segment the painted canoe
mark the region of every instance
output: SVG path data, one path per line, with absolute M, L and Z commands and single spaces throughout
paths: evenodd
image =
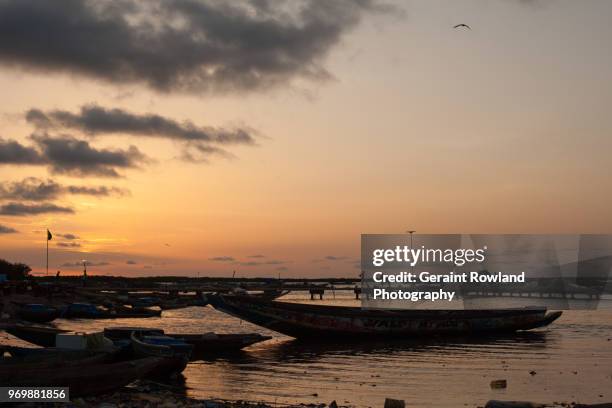
M 42 347 L 55 347 L 57 334 L 68 332 L 68 330 L 64 330 L 51 327 L 44 327 L 17 324 L 5 327 L 2 329 L 20 339 Z
M 271 337 L 255 333 L 219 334 L 215 333 L 193 334 L 168 334 L 168 336 L 182 340 L 194 346 L 194 355 L 200 356 L 208 354 L 227 353 L 238 351 L 251 345 L 271 339 Z
M 256 333 L 219 334 L 212 332 L 199 334 L 171 333 L 165 333 L 163 329 L 140 327 L 126 327 L 119 326 L 104 328 L 104 335 L 108 338 L 116 342 L 123 340 L 130 339 L 132 332 L 139 336 L 146 336 L 165 335 L 182 341 L 193 346 L 193 355 L 201 355 L 230 352 L 237 351 L 256 343 L 271 339 L 271 336 L 266 336 Z
M 161 315 L 161 311 L 142 308 L 121 308 L 117 310 L 107 310 L 99 308 L 95 305 L 86 303 L 72 303 L 66 307 L 61 317 L 70 318 L 93 319 L 105 319 L 128 318 L 140 318 L 157 317 Z
M 70 397 L 74 397 L 94 395 L 110 392 L 129 384 L 135 380 L 143 378 L 162 364 L 164 359 L 157 357 L 147 357 L 140 359 L 113 363 L 59 366 L 60 367 L 15 369 L 8 371 L 0 371 L 0 384 L 5 386 L 40 387 L 69 387 Z
M 33 348 L 9 346 L 2 346 L 0 349 L 4 354 L 0 359 L 0 377 L 8 375 L 15 370 L 38 369 L 43 369 L 56 367 L 77 366 L 75 365 L 83 366 L 114 361 L 118 354 L 118 350 L 114 349 L 105 351 L 79 350 L 51 348 Z
M 25 304 L 14 302 L 15 310 L 15 315 L 20 319 L 31 322 L 40 323 L 45 323 L 50 322 L 59 317 L 61 311 L 55 307 L 41 304 Z
M 224 295 L 210 295 L 209 299 L 214 308 L 255 324 L 295 338 L 312 338 L 322 340 L 340 337 L 350 338 L 395 337 L 408 337 L 439 335 L 462 335 L 474 333 L 498 333 L 532 329 L 548 325 L 560 316 L 561 312 L 547 313 L 546 308 L 535 307 L 530 308 L 475 310 L 369 310 L 353 307 L 310 305 L 264 300 L 246 296 Z
M 139 335 L 134 332 L 131 336 L 131 345 L 135 357 L 148 357 L 146 356 L 160 357 L 163 359 L 157 368 L 148 374 L 149 377 L 158 378 L 168 377 L 180 373 L 185 369 L 193 350 L 193 346 L 186 343 L 180 340 L 161 335 L 153 336 Z

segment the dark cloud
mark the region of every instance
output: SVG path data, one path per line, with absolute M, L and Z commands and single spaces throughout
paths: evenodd
M 82 176 L 87 175 L 102 177 L 120 177 L 117 168 L 136 168 L 149 160 L 134 146 L 130 146 L 127 150 L 115 149 L 98 149 L 91 146 L 88 142 L 68 136 L 52 137 L 44 134 L 32 136 L 54 173 Z
M 75 194 L 97 196 L 124 195 L 126 191 L 115 187 L 99 186 L 90 187 L 86 186 L 64 186 L 50 179 L 45 180 L 33 177 L 29 177 L 20 181 L 10 182 L 0 182 L 0 199 L 23 200 L 34 201 L 55 199 L 64 194 Z
M 15 233 L 19 232 L 15 229 L 1 224 L 0 224 L 0 234 L 6 234 Z
M 76 261 L 72 262 L 66 262 L 60 265 L 61 267 L 72 268 L 76 268 L 83 267 L 83 261 Z M 110 262 L 102 261 L 97 262 L 95 261 L 86 261 L 86 266 L 91 267 L 107 266 L 112 264 Z
M 11 202 L 6 204 L 0 205 L 0 215 L 18 216 L 36 215 L 50 213 L 75 213 L 72 208 L 60 206 L 52 203 L 30 204 L 19 203 L 15 202 Z
M 247 256 L 247 258 L 265 258 L 265 256 L 261 254 L 257 254 L 253 255 Z
M 230 156 L 228 152 L 216 145 L 246 144 L 251 145 L 255 143 L 254 130 L 246 128 L 237 128 L 229 129 L 201 126 L 197 126 L 189 121 L 181 122 L 155 114 L 134 114 L 121 109 L 108 109 L 95 105 L 84 105 L 77 114 L 63 110 L 57 110 L 46 112 L 36 109 L 29 110 L 26 114 L 26 120 L 39 129 L 50 130 L 66 129 L 71 130 L 77 130 L 89 135 L 122 134 L 134 136 L 169 139 L 181 143 L 184 149 L 182 156 L 186 161 L 200 161 L 212 154 Z
M 86 141 L 67 136 L 50 137 L 46 133 L 32 135 L 32 139 L 35 143 L 34 147 L 25 146 L 15 141 L 4 142 L 0 139 L 0 164 L 36 164 L 49 166 L 52 172 L 76 176 L 120 177 L 117 168 L 138 168 L 142 164 L 151 161 L 133 145 L 126 150 L 116 149 L 98 149 L 92 146 Z M 80 194 L 87 194 L 87 189 L 81 188 Z M 75 193 L 79 191 L 79 187 L 75 187 Z
M 131 265 L 136 265 L 137 263 L 137 261 L 132 260 L 128 260 L 127 259 L 126 264 Z
M 207 259 L 210 261 L 221 262 L 231 262 L 235 261 L 235 258 L 228 256 L 218 256 L 220 257 L 215 257 Z
M 57 245 L 59 247 L 73 248 L 77 248 L 81 246 L 79 243 L 75 242 L 58 242 Z
M 344 260 L 348 258 L 345 256 L 339 256 L 329 255 L 324 258 L 326 260 L 333 261 Z
M 89 134 L 126 134 L 173 139 L 181 141 L 206 142 L 224 144 L 235 144 L 254 143 L 254 139 L 249 130 L 243 129 L 227 129 L 201 126 L 197 126 L 189 121 L 181 122 L 155 114 L 134 114 L 121 109 L 108 109 L 95 105 L 86 105 L 81 107 L 78 113 L 61 110 L 50 111 L 45 113 L 37 109 L 31 109 L 26 114 L 26 120 L 40 129 L 76 129 Z
M 19 66 L 46 72 L 65 72 L 118 83 L 143 83 L 156 90 L 192 92 L 213 91 L 223 92 L 262 89 L 289 83 L 296 78 L 324 80 L 332 76 L 323 66 L 323 59 L 347 31 L 359 23 L 365 13 L 390 11 L 390 7 L 378 4 L 373 0 L 344 0 L 328 1 L 306 0 L 285 3 L 269 0 L 248 0 L 229 2 L 186 0 L 166 1 L 117 0 L 108 2 L 80 0 L 43 1 L 39 0 L 2 0 L 0 4 L 0 61 L 7 66 Z
M 55 234 L 56 236 L 61 237 L 68 240 L 74 240 L 80 238 L 74 234 L 70 233 L 66 233 L 64 234 Z
M 277 260 L 271 260 L 267 261 L 236 261 L 235 263 L 242 266 L 255 266 L 274 265 L 283 265 L 288 263 L 287 261 Z
M 39 164 L 44 162 L 43 158 L 37 150 L 33 147 L 25 146 L 14 140 L 7 140 L 0 138 L 0 164 L 20 164 L 24 165 L 31 164 Z
M 129 190 L 121 188 L 116 187 L 100 186 L 66 186 L 66 191 L 72 194 L 78 195 L 101 196 L 120 196 L 129 195 Z
M 29 200 L 33 201 L 40 200 L 54 199 L 61 195 L 63 190 L 61 185 L 51 180 L 43 180 L 32 177 L 28 177 L 20 181 L 14 182 L 4 182 L 0 183 L 0 199 L 8 199 Z

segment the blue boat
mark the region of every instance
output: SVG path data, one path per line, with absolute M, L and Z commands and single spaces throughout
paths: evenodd
M 149 374 L 150 377 L 167 377 L 181 373 L 185 368 L 191 356 L 194 346 L 185 342 L 182 340 L 162 335 L 139 335 L 134 331 L 131 336 L 131 344 L 134 355 L 138 358 L 151 357 L 161 357 L 165 360 L 154 371 Z
M 13 302 L 16 307 L 16 311 L 15 313 L 18 318 L 26 321 L 40 323 L 45 323 L 50 322 L 57 318 L 60 314 L 60 310 L 52 306 L 41 304 L 24 304 Z

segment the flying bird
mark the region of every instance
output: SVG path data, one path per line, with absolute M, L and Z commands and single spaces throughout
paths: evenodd
M 462 24 L 458 24 L 453 27 L 455 29 L 459 28 L 464 27 L 471 30 L 471 27 L 469 25 L 461 23 Z

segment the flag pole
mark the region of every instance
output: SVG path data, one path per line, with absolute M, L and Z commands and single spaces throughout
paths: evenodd
M 53 239 L 52 238 L 52 235 L 47 227 L 46 232 L 46 276 L 48 276 L 48 269 L 49 251 L 49 244 L 48 246 L 49 240 Z

